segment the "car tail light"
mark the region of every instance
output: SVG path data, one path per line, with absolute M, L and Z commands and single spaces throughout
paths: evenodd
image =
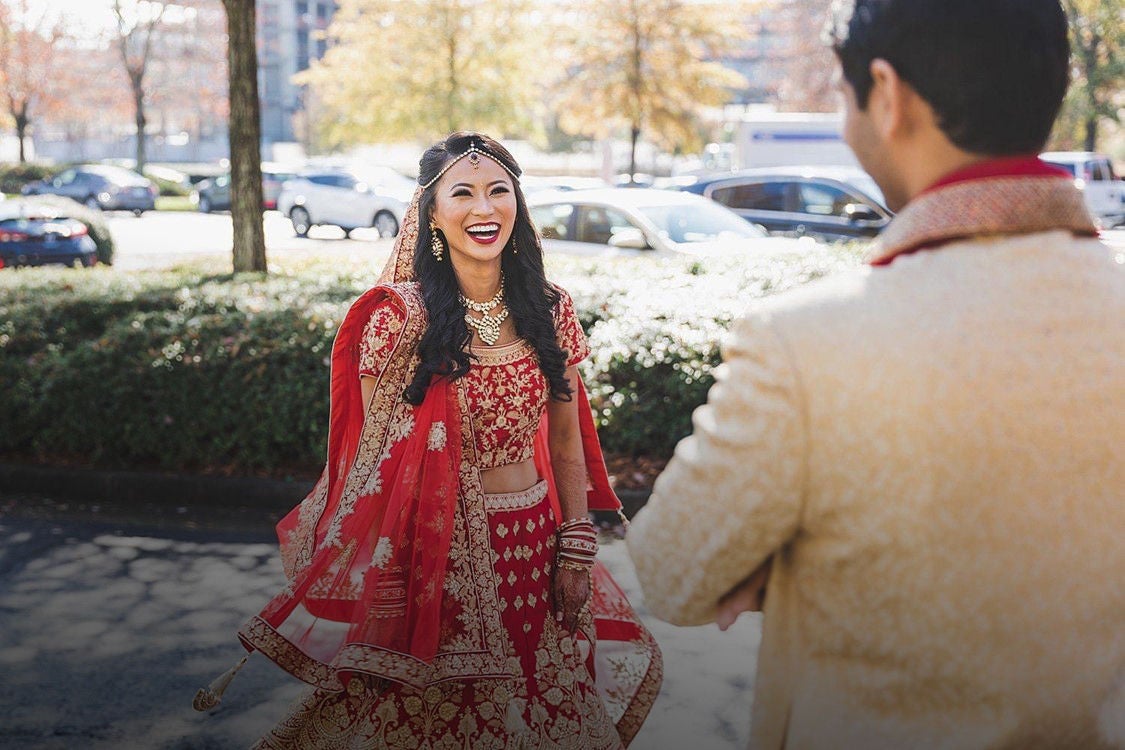
M 0 231 L 0 242 L 18 242 L 27 241 L 30 236 L 28 233 L 16 231 Z
M 4 267 L 4 261 L 2 257 L 0 257 L 0 269 L 3 269 Z
M 159 196 L 159 188 L 153 184 L 148 185 L 148 189 L 150 193 L 154 199 Z

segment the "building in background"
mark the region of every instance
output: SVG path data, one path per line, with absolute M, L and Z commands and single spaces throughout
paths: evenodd
M 304 140 L 300 125 L 306 119 L 307 109 L 304 89 L 291 81 L 294 75 L 308 68 L 311 62 L 321 58 L 327 49 L 323 35 L 337 9 L 336 0 L 258 0 L 257 10 L 259 53 L 259 89 L 263 146 L 268 149 L 272 144 Z

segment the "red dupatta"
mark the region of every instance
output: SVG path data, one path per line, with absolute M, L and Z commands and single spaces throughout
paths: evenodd
M 435 381 L 418 408 L 401 402 L 401 393 L 417 367 L 413 347 L 423 322 L 410 315 L 398 346 L 378 378 L 371 407 L 364 415 L 358 372 L 359 340 L 375 306 L 398 296 L 393 287 L 376 287 L 359 298 L 346 315 L 333 347 L 328 462 L 313 492 L 277 525 L 289 585 L 239 631 L 246 646 L 260 650 L 300 678 L 323 687 L 341 687 L 352 670 L 392 677 L 423 673 L 438 651 L 441 629 L 443 588 L 460 486 L 461 451 L 446 442 L 462 428 L 453 384 Z

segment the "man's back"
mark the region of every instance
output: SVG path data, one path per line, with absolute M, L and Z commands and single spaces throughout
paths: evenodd
M 1117 582 L 1125 569 L 1125 463 L 1119 457 L 1125 435 L 1125 272 L 1104 245 L 1062 231 L 953 244 L 896 258 L 889 267 L 835 279 L 767 304 L 763 315 L 788 355 L 802 394 L 807 472 L 799 532 L 785 551 L 790 575 L 769 591 L 801 623 L 793 645 L 802 656 L 788 666 L 792 701 L 785 747 L 1095 747 L 1099 712 L 1125 712 L 1125 688 L 1111 707 L 1113 685 L 1125 684 L 1125 587 Z

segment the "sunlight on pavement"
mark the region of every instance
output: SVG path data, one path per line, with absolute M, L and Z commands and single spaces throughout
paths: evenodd
M 274 594 L 283 581 L 275 544 L 124 535 L 111 529 L 98 531 L 77 523 L 0 519 L 0 673 L 0 704 L 9 708 L 0 732 L 0 746 L 14 750 L 82 748 L 162 748 L 178 750 L 248 746 L 279 719 L 304 686 L 260 656 L 252 658 L 212 715 L 197 714 L 189 706 L 195 690 L 232 665 L 243 652 L 234 635 L 236 627 Z M 760 616 L 746 614 L 729 634 L 714 628 L 677 628 L 646 618 L 665 655 L 665 681 L 662 693 L 633 747 L 643 750 L 731 750 L 745 746 L 748 733 L 753 663 L 759 637 Z M 635 577 L 622 542 L 604 539 L 601 557 L 644 616 Z

